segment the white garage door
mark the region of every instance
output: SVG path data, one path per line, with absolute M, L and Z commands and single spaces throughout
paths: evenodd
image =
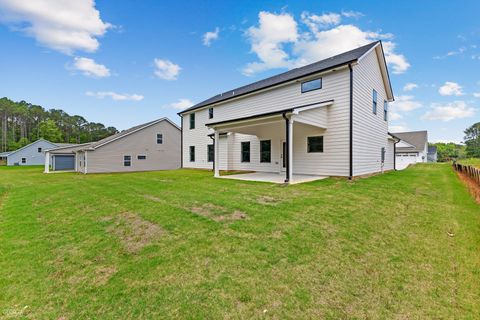
M 396 158 L 396 169 L 398 170 L 402 170 L 408 167 L 408 165 L 416 163 L 416 154 L 406 154 L 402 155 L 397 155 Z

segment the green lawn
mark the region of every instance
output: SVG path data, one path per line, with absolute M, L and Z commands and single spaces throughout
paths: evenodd
M 476 167 L 480 169 L 480 158 L 470 158 L 468 159 L 462 159 L 458 161 L 460 163 L 466 165 L 470 165 Z
M 333 179 L 286 187 L 276 185 L 212 178 L 209 172 L 189 170 L 125 174 L 84 175 L 69 173 L 44 175 L 41 168 L 0 167 L 0 318 L 63 319 L 155 319 L 182 318 L 194 319 L 303 318 L 460 319 L 477 318 L 480 313 L 480 209 L 448 164 L 417 165 L 409 169 L 351 182 Z

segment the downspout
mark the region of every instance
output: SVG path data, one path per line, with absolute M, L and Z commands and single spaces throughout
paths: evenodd
M 183 154 L 184 150 L 183 149 L 183 117 L 184 116 L 180 115 L 181 119 L 181 163 L 180 168 L 183 168 Z
M 290 170 L 289 159 L 289 120 L 286 115 L 286 112 L 285 112 L 281 114 L 283 115 L 282 116 L 285 120 L 286 131 L 285 132 L 286 137 L 285 138 L 286 143 L 284 157 L 286 173 L 285 181 L 283 182 L 288 183 L 289 183 L 289 177 L 290 175 L 289 168 Z
M 210 136 L 211 140 L 212 138 L 214 151 L 213 164 L 213 172 L 215 172 L 215 140 L 214 136 Z
M 349 103 L 349 111 L 350 115 L 349 124 L 349 180 L 353 180 L 353 69 L 351 63 L 347 66 L 349 67 L 350 85 L 349 92 L 350 96 Z

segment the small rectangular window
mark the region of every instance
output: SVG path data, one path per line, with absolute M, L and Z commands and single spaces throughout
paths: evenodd
M 146 160 L 146 155 L 137 155 L 137 159 L 140 160 Z
M 191 113 L 190 116 L 190 129 L 195 129 L 195 113 Z
M 270 163 L 271 161 L 271 140 L 262 140 L 264 141 L 260 141 L 260 162 L 263 163 Z
M 209 108 L 208 111 L 209 119 L 212 119 L 213 117 L 213 108 Z
M 157 133 L 157 144 L 163 144 L 163 134 L 159 133 Z
M 131 156 L 129 155 L 124 155 L 124 166 L 126 167 L 130 167 L 131 165 Z
M 41 153 L 42 152 L 42 148 L 40 147 L 37 149 L 38 153 Z
M 250 162 L 250 142 L 241 142 L 241 161 L 244 162 Z
M 190 157 L 190 162 L 195 162 L 195 146 L 191 146 L 189 147 Z
M 323 88 L 322 87 L 322 78 L 317 79 L 304 82 L 301 85 L 301 92 L 303 93 L 319 89 Z
M 388 103 L 385 99 L 384 104 L 384 120 L 387 121 L 388 119 Z
M 322 153 L 323 151 L 323 140 L 324 142 L 323 136 L 316 136 L 312 137 L 308 137 L 307 140 L 307 152 L 310 153 Z
M 207 144 L 207 154 L 208 162 L 214 162 L 214 146 L 213 144 L 209 144 L 208 146 Z
M 385 162 L 385 154 L 386 152 L 385 147 L 382 147 L 381 150 L 381 161 L 384 162 Z
M 373 90 L 373 113 L 376 114 L 377 114 L 377 91 L 375 90 Z
M 21 158 L 21 162 L 22 164 L 26 164 L 26 158 Z

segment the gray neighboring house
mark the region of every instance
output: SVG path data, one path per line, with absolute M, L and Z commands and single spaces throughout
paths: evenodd
M 401 140 L 396 146 L 396 168 L 401 170 L 406 168 L 411 164 L 419 163 L 423 163 L 427 162 L 428 144 L 428 131 L 414 131 L 410 132 L 397 132 L 393 134 Z
M 74 171 L 82 173 L 100 173 L 168 170 L 181 168 L 181 130 L 177 125 L 167 118 L 162 118 L 140 125 L 136 126 L 96 142 L 50 149 L 46 151 L 45 172 L 64 170 Z
M 430 162 L 437 162 L 437 147 L 435 146 L 428 146 L 427 161 Z
M 66 144 L 58 143 L 53 143 L 44 139 L 40 139 L 23 147 L 14 151 L 6 152 L 0 154 L 0 157 L 7 159 L 7 165 L 10 166 L 19 165 L 17 166 L 36 165 L 43 165 L 45 161 L 45 150 L 62 146 Z

